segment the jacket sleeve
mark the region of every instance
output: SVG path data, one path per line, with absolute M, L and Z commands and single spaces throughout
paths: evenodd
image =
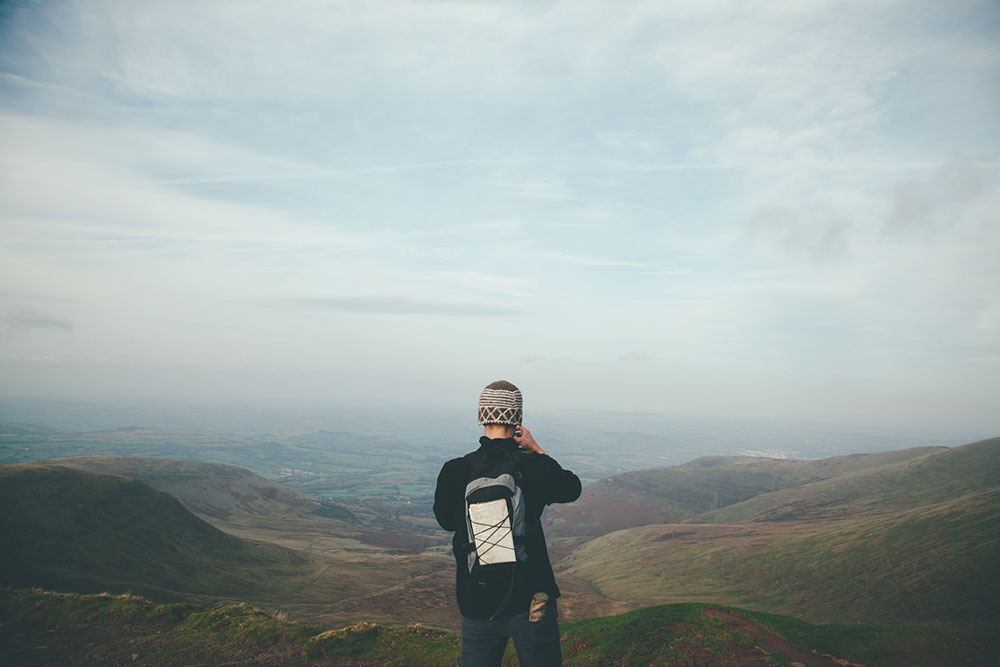
M 464 524 L 464 465 L 462 459 L 454 459 L 445 463 L 438 476 L 433 507 L 434 514 L 440 526 L 447 531 L 454 531 Z
M 547 455 L 539 455 L 539 464 L 544 473 L 545 483 L 543 487 L 545 504 L 562 503 L 569 503 L 578 499 L 582 488 L 580 480 L 573 472 L 563 469 L 554 459 Z

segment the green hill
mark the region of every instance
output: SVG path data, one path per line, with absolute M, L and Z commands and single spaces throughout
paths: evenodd
M 759 495 L 749 500 L 697 516 L 695 522 L 730 523 L 750 521 L 774 521 L 836 518 L 863 514 L 904 510 L 959 497 L 971 493 L 1000 487 L 1000 437 L 948 449 L 933 450 L 924 455 L 896 461 L 889 460 L 880 465 L 851 470 L 835 476 Z
M 162 599 L 175 599 L 179 593 L 256 596 L 274 588 L 274 583 L 312 564 L 307 556 L 273 545 L 243 540 L 227 534 L 192 515 L 172 497 L 135 480 L 60 467 L 24 464 L 0 467 L 0 540 L 5 545 L 0 555 L 0 582 L 7 585 L 35 585 L 76 591 L 131 590 Z
M 626 474 L 605 482 L 587 510 L 606 518 L 582 529 L 634 522 L 647 524 L 601 535 L 572 549 L 557 567 L 588 582 L 606 597 L 641 606 L 686 601 L 721 603 L 792 614 L 816 622 L 907 620 L 978 620 L 1000 624 L 1000 437 L 953 448 L 926 448 L 803 462 L 740 458 L 705 458 L 680 467 Z M 622 504 L 599 508 L 593 501 L 611 497 L 605 487 L 622 496 L 675 509 L 672 518 L 655 523 L 644 515 L 621 517 Z M 562 525 L 563 534 L 572 534 L 572 525 Z
M 602 594 L 642 606 L 684 600 L 736 605 L 791 614 L 816 622 L 931 620 L 974 620 L 1000 624 L 1000 489 L 992 489 L 898 513 L 824 521 L 697 525 L 692 524 L 645 526 L 608 534 L 584 544 L 558 563 L 560 568 L 593 584 Z
M 553 507 L 547 514 L 548 534 L 565 537 L 587 536 L 591 537 L 626 528 L 643 525 L 682 522 L 707 513 L 781 490 L 901 464 L 949 450 L 942 447 L 926 447 L 896 451 L 835 457 L 814 461 L 799 461 L 754 457 L 703 457 L 679 466 L 624 473 L 585 486 L 580 500 L 571 505 Z
M 249 470 L 234 465 L 172 458 L 128 456 L 91 456 L 43 460 L 32 464 L 38 466 L 59 466 L 135 479 L 174 497 L 187 509 L 223 531 L 248 539 L 268 541 L 299 550 L 327 553 L 366 551 L 374 554 L 388 551 L 413 553 L 436 541 L 422 531 L 407 530 L 409 524 L 396 522 L 399 530 L 394 531 L 381 524 L 376 526 L 366 525 L 348 509 L 327 499 L 318 500 L 281 484 L 264 478 Z
M 453 593 L 440 590 L 431 598 L 400 608 L 394 598 L 383 598 L 379 595 L 447 567 L 452 560 L 441 552 L 400 554 L 330 532 L 335 527 L 357 527 L 316 515 L 300 517 L 278 513 L 255 520 L 275 527 L 230 531 L 239 515 L 223 521 L 225 532 L 195 516 L 171 496 L 132 479 L 89 472 L 49 463 L 0 466 L 0 585 L 33 586 L 83 593 L 104 591 L 137 593 L 158 601 L 212 602 L 224 599 L 245 601 L 272 609 L 281 608 L 309 622 L 349 624 L 368 619 L 370 614 L 402 624 L 420 621 L 428 607 L 454 612 Z M 270 540 L 247 539 L 232 532 L 243 532 Z M 405 540 L 388 535 L 385 542 Z M 244 524 L 256 521 L 248 514 Z
M 268 480 L 245 468 L 227 464 L 157 457 L 127 456 L 91 456 L 45 460 L 39 464 L 58 465 L 103 474 L 116 475 L 135 479 L 176 498 L 189 510 L 204 517 L 214 519 L 280 517 L 308 517 L 316 515 L 357 523 L 357 518 L 346 509 L 330 503 L 322 503 L 316 499 L 278 483 Z
M 197 664 L 333 665 L 458 665 L 460 646 L 457 635 L 419 626 L 391 629 L 368 623 L 327 631 L 294 623 L 246 605 L 223 605 L 211 609 L 185 604 L 157 605 L 129 596 L 53 594 L 39 590 L 0 590 L 0 655 L 5 663 L 25 666 L 62 664 L 179 666 Z M 750 666 L 799 664 L 927 667 L 941 665 L 988 665 L 1000 647 L 992 630 L 979 624 L 936 624 L 816 626 L 792 618 L 696 604 L 658 606 L 614 616 L 562 624 L 564 663 L 570 665 L 653 664 Z M 503 664 L 516 665 L 510 645 Z

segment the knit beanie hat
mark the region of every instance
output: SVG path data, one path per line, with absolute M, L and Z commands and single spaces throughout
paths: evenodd
M 522 421 L 522 396 L 520 390 L 514 385 L 508 381 L 500 380 L 490 384 L 484 388 L 479 398 L 478 409 L 478 424 L 520 425 Z

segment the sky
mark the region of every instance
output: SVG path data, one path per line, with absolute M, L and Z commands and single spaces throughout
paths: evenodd
M 0 3 L 0 395 L 80 398 L 471 407 L 484 384 L 504 377 L 523 388 L 526 411 L 598 409 L 728 417 L 752 416 L 1000 431 L 1000 4 L 990 1 L 627 1 L 437 2 L 39 0 Z

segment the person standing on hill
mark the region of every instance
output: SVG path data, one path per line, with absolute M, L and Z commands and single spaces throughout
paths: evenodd
M 546 504 L 575 502 L 582 490 L 577 475 L 563 468 L 540 447 L 529 430 L 522 425 L 522 394 L 512 383 L 500 380 L 487 386 L 479 397 L 478 424 L 485 428 L 477 450 L 446 462 L 438 476 L 433 509 L 437 521 L 446 531 L 453 531 L 453 550 L 456 562 L 456 595 L 462 618 L 462 663 L 463 667 L 500 666 L 508 638 L 513 638 L 522 667 L 562 665 L 556 601 L 560 594 L 550 562 L 540 519 Z

